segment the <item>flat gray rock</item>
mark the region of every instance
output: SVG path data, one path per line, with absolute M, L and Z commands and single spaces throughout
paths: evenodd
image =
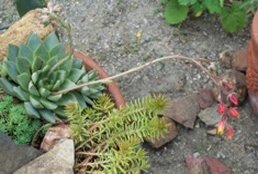
M 32 161 L 15 172 L 14 174 L 73 174 L 74 158 L 74 145 L 73 140 L 69 139 L 61 139 L 59 143 L 54 146 L 51 150 Z
M 203 121 L 207 126 L 212 126 L 216 124 L 220 119 L 220 116 L 218 112 L 217 111 L 217 107 L 215 106 L 211 107 L 210 107 L 203 110 L 198 114 L 198 116 L 202 122 Z
M 26 145 L 19 145 L 15 144 L 15 142 L 11 140 L 11 138 L 4 134 L 0 133 L 0 174 L 10 174 L 21 167 L 37 157 L 42 154 L 42 152 L 30 146 Z

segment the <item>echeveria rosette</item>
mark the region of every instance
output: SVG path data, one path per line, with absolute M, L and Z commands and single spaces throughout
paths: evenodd
M 24 102 L 24 106 L 28 115 L 37 118 L 42 118 L 49 122 L 53 123 L 60 119 L 57 116 L 64 117 L 64 106 L 72 102 L 78 102 L 81 107 L 85 108 L 101 95 L 104 86 L 97 84 L 84 87 L 80 89 L 63 94 L 55 94 L 54 92 L 72 87 L 76 85 L 98 79 L 98 76 L 95 71 L 91 71 L 87 72 L 80 60 L 74 58 L 68 53 L 66 53 L 64 47 L 59 41 L 55 33 L 51 33 L 43 42 L 35 33 L 31 33 L 25 45 L 24 43 L 18 47 L 13 45 L 9 45 L 8 54 L 2 66 L 2 72 L 0 80 L 0 86 L 9 94 L 18 98 Z M 61 61 L 64 62 L 60 64 L 56 64 Z

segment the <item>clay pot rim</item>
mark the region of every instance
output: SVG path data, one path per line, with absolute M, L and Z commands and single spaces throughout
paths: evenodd
M 99 75 L 101 79 L 109 77 L 109 74 L 95 61 L 89 56 L 85 54 L 81 51 L 74 51 L 73 56 L 74 54 L 74 57 L 78 58 L 82 60 L 83 60 L 83 64 L 84 64 L 87 70 L 92 70 L 92 69 L 96 70 Z M 111 83 L 106 84 L 107 89 L 113 99 L 115 103 L 117 108 L 119 108 L 125 106 L 126 102 L 122 93 L 116 81 L 109 82 Z

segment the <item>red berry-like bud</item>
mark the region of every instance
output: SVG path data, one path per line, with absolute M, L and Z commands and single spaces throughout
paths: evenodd
M 232 93 L 230 93 L 227 97 L 230 102 L 235 105 L 238 105 L 238 98 L 236 94 Z
M 217 111 L 222 115 L 224 114 L 227 107 L 227 105 L 223 103 L 219 103 L 217 107 Z
M 216 128 L 217 126 L 217 132 L 215 132 L 219 135 L 223 135 L 224 134 L 224 130 L 226 125 L 226 121 L 225 120 L 221 120 L 217 123 Z
M 226 135 L 227 139 L 231 140 L 233 138 L 234 132 L 233 128 L 230 126 L 226 128 Z
M 228 115 L 234 118 L 238 118 L 240 115 L 236 107 L 231 107 L 230 109 L 229 107 L 228 114 Z

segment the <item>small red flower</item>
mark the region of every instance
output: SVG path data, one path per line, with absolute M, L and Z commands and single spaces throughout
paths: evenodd
M 228 114 L 228 115 L 232 117 L 233 118 L 238 118 L 240 115 L 236 107 L 231 107 L 230 109 L 229 107 Z
M 231 140 L 233 138 L 234 132 L 233 128 L 230 126 L 229 125 L 226 129 L 226 135 L 227 139 Z
M 222 115 L 224 114 L 227 107 L 227 105 L 223 103 L 219 103 L 217 107 L 217 111 Z
M 220 120 L 217 124 L 217 126 L 216 124 L 217 129 L 216 133 L 219 135 L 223 135 L 224 134 L 224 130 L 226 125 L 226 121 L 224 120 Z
M 235 105 L 238 105 L 239 101 L 238 103 L 238 98 L 236 94 L 232 93 L 230 93 L 227 97 L 230 102 Z

